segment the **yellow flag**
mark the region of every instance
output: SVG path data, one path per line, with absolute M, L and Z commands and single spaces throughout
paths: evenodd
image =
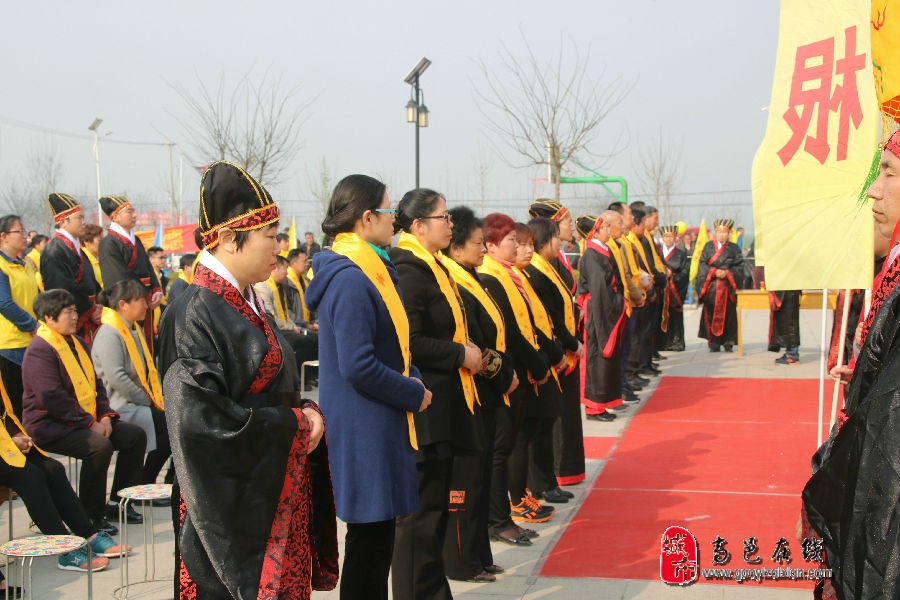
M 689 281 L 694 283 L 699 267 L 700 256 L 704 247 L 709 240 L 705 219 L 703 219 L 700 224 L 697 239 L 694 246 L 691 261 Z
M 871 62 L 870 39 L 871 0 L 850 0 L 829 4 L 826 11 L 818 0 L 795 0 L 781 3 L 779 42 L 765 137 L 754 159 L 752 176 L 756 263 L 766 265 L 766 289 L 870 288 L 872 284 L 873 222 L 868 203 L 858 201 L 876 149 L 879 120 Z
M 289 250 L 296 249 L 297 245 L 296 232 L 296 227 L 295 218 L 292 218 L 291 225 L 288 231 L 289 241 Z
M 900 51 L 898 51 L 898 40 L 900 40 L 900 0 L 872 0 L 870 18 L 872 33 L 872 62 L 875 80 L 875 88 L 879 105 L 886 116 L 900 122 Z

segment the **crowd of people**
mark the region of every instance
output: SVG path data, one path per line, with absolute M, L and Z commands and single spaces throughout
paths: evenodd
M 300 244 L 279 230 L 279 210 L 263 186 L 237 166 L 221 161 L 204 173 L 196 254 L 184 254 L 168 277 L 164 250 L 145 247 L 134 234 L 135 209 L 124 196 L 100 199 L 110 226 L 86 225 L 80 205 L 68 194 L 49 195 L 56 226 L 51 238 L 26 230 L 19 216 L 0 217 L 0 367 L 5 415 L 0 483 L 17 492 L 43 534 L 71 532 L 91 540 L 95 571 L 129 549 L 115 544 L 118 491 L 133 484 L 174 482 L 171 505 L 176 541 L 176 598 L 249 597 L 264 589 L 300 598 L 338 584 L 336 517 L 347 524 L 341 583 L 341 598 L 387 598 L 390 573 L 394 598 L 451 598 L 449 579 L 492 582 L 505 570 L 494 561 L 490 541 L 528 547 L 559 505 L 575 497 L 565 488 L 586 478 L 582 419 L 611 422 L 639 401 L 639 393 L 661 372 L 662 351 L 685 350 L 683 310 L 691 289 L 702 309 L 699 334 L 713 351 L 731 352 L 736 340 L 736 294 L 748 277 L 731 219 L 716 220 L 713 239 L 696 249 L 696 238 L 674 225 L 661 225 L 658 210 L 642 202 L 615 202 L 594 214 L 576 216 L 558 202 L 542 198 L 530 204 L 525 224 L 499 212 L 480 216 L 431 189 L 414 188 L 393 205 L 382 181 L 363 175 L 348 175 L 335 186 L 322 228 L 326 241 L 320 247 L 311 231 Z M 800 343 L 789 336 L 794 297 L 790 291 L 774 297 L 775 343 L 793 357 Z M 49 452 L 81 460 L 78 496 Z M 82 550 L 59 558 L 61 568 L 87 570 L 88 554 Z M 698 275 L 690 281 L 691 258 L 699 251 Z M 113 453 L 118 453 L 111 487 L 106 483 Z M 315 361 L 306 389 L 299 375 Z M 143 515 L 130 508 L 127 522 L 140 523 Z M 303 398 L 317 384 L 318 404 Z

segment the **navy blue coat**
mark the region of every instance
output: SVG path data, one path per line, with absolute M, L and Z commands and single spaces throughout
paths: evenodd
M 372 282 L 350 259 L 327 250 L 315 254 L 313 261 L 314 276 L 305 297 L 308 308 L 319 313 L 319 405 L 324 415 L 337 514 L 346 523 L 366 523 L 380 521 L 415 512 L 418 508 L 417 477 L 414 452 L 409 442 L 406 411 L 418 412 L 425 391 L 419 383 L 403 375 L 403 361 L 395 330 L 387 308 Z M 399 278 L 393 265 L 386 261 L 387 269 L 396 287 Z M 410 377 L 420 377 L 418 371 L 411 365 Z

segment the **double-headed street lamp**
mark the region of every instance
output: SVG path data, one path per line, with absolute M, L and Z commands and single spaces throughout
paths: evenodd
M 407 122 L 415 124 L 415 183 L 417 189 L 419 186 L 419 129 L 428 126 L 428 110 L 424 103 L 424 95 L 419 85 L 419 78 L 430 65 L 431 61 L 423 56 L 406 76 L 403 81 L 412 86 L 410 99 L 406 106 L 406 114 Z

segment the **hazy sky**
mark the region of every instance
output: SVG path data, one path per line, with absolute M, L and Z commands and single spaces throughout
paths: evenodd
M 104 119 L 100 133 L 110 133 L 101 144 L 102 192 L 130 194 L 139 210 L 165 210 L 168 200 L 166 147 L 108 144 L 106 140 L 175 141 L 187 151 L 184 191 L 185 209 L 195 213 L 200 178 L 190 163 L 205 164 L 176 118 L 186 116 L 184 104 L 169 83 L 191 88 L 198 76 L 214 87 L 222 71 L 232 81 L 252 69 L 282 75 L 286 84 L 300 86 L 300 98 L 312 98 L 292 176 L 270 190 L 302 229 L 315 224 L 308 183 L 325 157 L 337 178 L 357 171 L 384 178 L 394 201 L 414 185 L 414 128 L 404 120 L 409 88 L 401 79 L 421 55 L 434 61 L 421 80 L 431 124 L 421 132 L 421 183 L 446 193 L 450 205 L 467 202 L 478 208 L 509 210 L 520 217 L 536 190 L 532 180 L 546 172 L 509 167 L 504 159 L 520 162 L 499 140 L 491 140 L 474 91 L 484 83 L 477 61 L 498 67 L 502 46 L 521 54 L 524 37 L 539 56 L 590 50 L 590 72 L 610 80 L 620 76 L 635 87 L 604 123 L 594 151 L 607 152 L 621 135 L 628 145 L 599 170 L 628 179 L 632 196 L 642 192 L 637 170 L 641 148 L 655 145 L 660 131 L 681 156 L 682 175 L 675 216 L 692 220 L 714 217 L 723 210 L 750 228 L 750 173 L 753 156 L 765 130 L 778 33 L 777 1 L 737 2 L 621 0 L 547 2 L 521 1 L 391 3 L 341 2 L 50 2 L 34 0 L 7 4 L 0 46 L 5 56 L 0 121 L 0 185 L 8 187 L 26 176 L 29 155 L 52 147 L 64 163 L 61 189 L 92 202 L 96 189 L 89 125 L 96 116 Z M 475 167 L 479 156 L 489 165 L 485 205 Z M 87 137 L 79 139 L 24 129 L 15 121 Z M 600 189 L 563 189 L 563 196 L 590 195 L 605 206 Z M 587 175 L 575 167 L 565 174 Z

